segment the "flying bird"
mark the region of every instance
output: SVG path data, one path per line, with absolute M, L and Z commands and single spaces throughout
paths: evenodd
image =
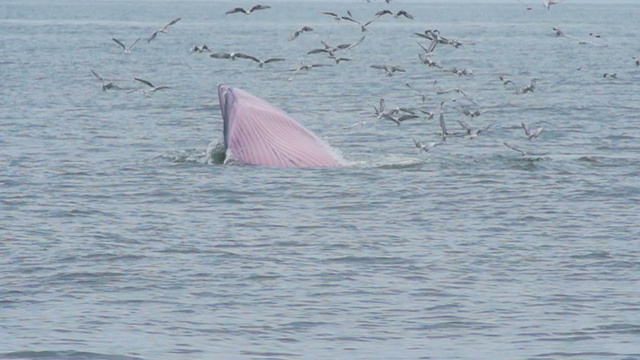
M 537 82 L 537 78 L 533 78 L 530 83 L 530 84 L 522 88 L 518 89 L 513 93 L 518 95 L 523 94 L 530 92 L 532 92 L 535 90 Z
M 210 50 L 206 44 L 201 45 L 203 46 L 194 46 L 191 50 L 191 52 L 197 52 L 201 53 L 206 52 L 210 52 Z
M 479 128 L 475 129 L 470 127 L 469 126 L 468 124 L 462 121 L 457 121 L 460 125 L 466 132 L 469 137 L 469 139 L 472 139 L 477 138 L 480 133 L 485 132 L 494 124 L 492 123 L 491 123 L 483 128 Z
M 177 23 L 177 22 L 181 20 L 179 17 L 172 20 L 161 28 L 153 32 L 152 34 L 147 40 L 148 43 L 155 39 L 159 33 L 167 33 L 168 31 L 168 27 L 173 25 Z
M 334 20 L 338 21 L 342 20 L 342 17 L 336 13 L 332 12 L 321 12 L 321 14 L 333 17 L 334 19 Z
M 252 56 L 241 53 L 232 52 L 230 53 L 223 52 L 221 53 L 213 53 L 209 55 L 211 58 L 220 59 L 229 59 L 235 62 L 236 58 L 245 59 L 251 60 L 260 63 L 261 61 L 256 58 Z
M 445 143 L 443 139 L 439 142 L 437 142 L 423 143 L 414 137 L 412 137 L 413 140 L 416 147 L 422 151 L 427 152 L 431 149 L 437 146 L 441 145 Z
M 528 154 L 525 151 L 519 148 L 509 144 L 507 142 L 503 142 L 504 145 L 509 148 L 519 153 L 523 156 L 525 156 Z
M 263 5 L 257 4 L 259 5 L 255 5 L 248 10 L 245 9 L 241 7 L 237 7 L 226 12 L 225 14 L 244 13 L 245 15 L 249 15 L 250 14 L 254 11 L 268 9 L 271 7 L 268 5 Z
M 143 83 L 151 88 L 152 89 L 148 91 L 142 90 L 143 94 L 147 97 L 150 97 L 151 93 L 161 90 L 169 89 L 171 87 L 165 86 L 156 86 L 152 83 L 149 81 L 140 78 L 134 77 L 135 80 L 140 82 Z M 135 91 L 137 90 L 135 90 L 128 92 L 130 93 Z
M 116 38 L 113 38 L 111 39 L 124 49 L 123 50 L 123 51 L 125 55 L 129 55 L 131 52 L 131 51 L 136 45 L 141 38 L 136 39 L 129 47 L 126 47 L 120 40 Z
M 606 43 L 598 42 L 594 42 L 578 38 L 567 34 L 560 29 L 555 27 L 551 28 L 554 30 L 557 37 L 564 37 L 575 41 L 582 45 L 590 45 L 603 47 L 607 47 L 609 45 L 605 42 Z
M 402 122 L 407 120 L 419 118 L 419 116 L 418 115 L 410 114 L 405 114 L 398 117 L 393 117 L 393 115 L 389 113 L 383 113 L 381 117 L 381 119 L 386 119 L 392 121 L 398 125 L 399 127 Z
M 301 65 L 295 69 L 291 69 L 288 71 L 293 72 L 292 76 L 287 79 L 288 81 L 292 81 L 295 75 L 299 72 L 305 70 L 303 71 L 308 71 L 314 68 L 320 67 L 333 66 L 329 64 L 304 64 L 302 65 Z
M 383 70 L 385 71 L 387 76 L 391 76 L 396 72 L 406 72 L 406 70 L 402 69 L 403 68 L 397 66 L 377 65 L 372 65 L 369 67 L 376 69 Z
M 524 122 L 521 122 L 521 124 L 528 139 L 528 140 L 537 139 L 540 135 L 544 129 L 544 126 L 539 127 L 534 129 L 530 129 Z
M 219 53 L 214 55 L 219 55 L 223 58 L 229 58 L 233 60 L 236 58 L 241 58 L 251 60 L 258 63 L 258 66 L 261 68 L 266 64 L 273 62 L 277 62 L 284 61 L 286 60 L 282 58 L 270 58 L 265 60 L 261 60 L 257 58 L 252 56 L 239 53 L 233 53 L 234 57 L 232 59 L 232 54 L 223 53 Z M 212 58 L 214 54 L 211 55 Z
M 393 16 L 396 18 L 401 17 L 399 16 L 404 16 L 405 18 L 413 20 L 414 18 L 413 16 L 404 10 L 400 10 Z
M 463 114 L 471 118 L 472 119 L 479 116 L 485 112 L 487 111 L 480 109 L 476 109 L 475 111 L 471 111 L 470 109 L 465 107 L 465 108 L 462 109 Z
M 102 82 L 102 90 L 105 91 L 112 89 L 120 89 L 120 87 L 115 84 L 107 79 L 104 78 L 95 71 L 96 70 L 91 69 L 91 73 L 98 79 Z
M 509 85 L 507 84 L 515 85 L 515 84 L 512 80 L 508 79 L 504 76 L 499 76 L 499 78 L 503 83 L 503 85 Z
M 560 3 L 564 1 L 565 0 L 543 0 L 543 4 L 546 9 L 547 7 L 548 11 L 552 5 L 555 5 Z
M 413 87 L 408 83 L 405 83 L 405 87 L 406 86 L 410 89 L 417 93 L 421 96 L 421 99 L 423 103 L 426 102 L 427 97 L 427 93 L 426 92 L 422 92 L 418 90 Z
M 293 41 L 294 40 L 300 35 L 305 32 L 310 32 L 314 30 L 314 29 L 308 26 L 303 26 L 302 28 L 293 32 L 289 38 L 289 41 Z

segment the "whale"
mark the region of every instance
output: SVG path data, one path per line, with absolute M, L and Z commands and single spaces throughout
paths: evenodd
M 241 89 L 225 85 L 218 85 L 218 94 L 223 124 L 223 134 L 225 157 L 224 164 L 235 163 L 247 165 L 274 167 L 304 168 L 325 167 L 338 167 L 343 164 L 343 160 L 328 143 L 303 126 L 282 110 L 268 102 Z

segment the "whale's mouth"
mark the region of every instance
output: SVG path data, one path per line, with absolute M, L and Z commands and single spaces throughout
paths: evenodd
M 218 93 L 223 123 L 224 147 L 226 151 L 224 163 L 234 161 L 242 164 L 253 165 L 283 167 L 334 167 L 342 165 L 341 158 L 328 144 L 297 122 L 282 110 L 255 96 L 243 90 L 224 85 L 218 85 Z

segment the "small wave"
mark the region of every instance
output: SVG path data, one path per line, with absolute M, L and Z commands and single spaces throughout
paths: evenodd
M 180 164 L 191 163 L 202 164 L 206 165 L 217 164 L 219 165 L 224 163 L 226 158 L 226 149 L 221 141 L 214 141 L 209 144 L 206 150 L 193 149 L 183 150 L 169 151 L 161 155 L 160 158 L 167 160 L 171 162 Z
M 97 353 L 69 350 L 67 351 L 22 351 L 0 354 L 0 359 L 37 359 L 58 360 L 56 359 L 73 360 L 140 360 L 143 358 L 119 355 L 101 354 Z

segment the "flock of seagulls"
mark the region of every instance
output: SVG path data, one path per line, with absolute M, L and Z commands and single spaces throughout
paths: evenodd
M 373 116 L 376 122 L 387 121 L 399 126 L 407 122 L 422 121 L 429 123 L 437 117 L 438 130 L 430 134 L 438 136 L 437 141 L 423 141 L 412 135 L 411 140 L 419 152 L 430 152 L 435 148 L 445 146 L 450 138 L 476 139 L 491 130 L 495 126 L 495 121 L 482 124 L 486 112 L 471 95 L 459 87 L 443 88 L 439 86 L 437 79 L 429 89 L 419 89 L 408 82 L 403 82 L 406 88 L 419 96 L 419 103 L 411 107 L 389 107 L 383 96 L 374 108 Z M 322 11 L 319 15 L 328 17 L 337 22 L 358 24 L 361 35 L 351 42 L 334 45 L 326 38 L 320 41 L 321 46 L 307 51 L 305 55 L 323 56 L 332 63 L 321 62 L 305 63 L 287 70 L 287 81 L 293 81 L 300 73 L 319 68 L 338 66 L 344 62 L 355 61 L 352 57 L 343 57 L 366 40 L 366 34 L 372 24 L 385 18 L 407 21 L 413 21 L 415 16 L 404 10 L 383 9 L 374 12 L 367 21 L 358 20 L 349 10 L 343 15 L 332 11 Z M 440 47 L 450 47 L 454 49 L 465 49 L 475 43 L 461 40 L 441 33 L 438 29 L 427 29 L 421 32 L 415 32 L 419 63 L 438 71 L 463 77 L 471 77 L 475 75 L 471 69 L 454 66 L 446 67 L 435 60 Z M 256 63 L 260 69 L 271 63 L 286 62 L 285 58 L 273 57 L 262 60 L 260 57 L 232 51 L 213 52 L 206 44 L 191 47 L 191 53 L 209 53 L 210 59 L 231 60 L 245 60 Z M 528 84 L 520 86 L 503 74 L 496 78 L 511 93 L 518 96 L 525 96 L 536 91 L 538 79 L 533 77 Z M 607 43 L 602 34 L 590 33 L 589 37 L 594 40 L 581 39 L 570 35 L 554 26 L 556 36 L 568 39 L 583 45 L 606 47 Z M 142 86 L 126 92 L 130 93 L 140 91 L 147 97 L 158 91 L 171 89 L 171 86 L 158 86 L 150 81 L 135 76 L 134 81 Z M 408 71 L 399 64 L 370 64 L 369 68 L 381 71 L 386 77 L 401 76 Z M 522 139 L 528 142 L 538 140 L 544 132 L 545 127 L 540 125 L 530 126 L 521 121 L 523 133 Z M 250 15 L 255 12 L 271 9 L 269 5 L 258 4 L 248 8 L 237 7 L 226 11 L 223 15 L 240 14 Z M 455 120 L 459 126 L 458 131 L 449 129 L 445 120 L 445 114 L 452 109 L 468 120 Z M 147 44 L 157 38 L 159 34 L 168 34 L 169 27 L 176 25 L 182 18 L 177 17 L 155 30 L 147 39 Z M 122 89 L 114 80 L 103 77 L 92 69 L 93 76 L 100 81 L 103 91 Z M 292 31 L 286 39 L 293 41 L 306 34 L 316 32 L 311 26 L 305 25 Z M 139 37 L 128 46 L 118 38 L 112 37 L 113 41 L 120 47 L 125 55 L 129 55 L 143 37 Z M 515 145 L 503 141 L 505 147 L 527 157 L 531 153 Z M 546 10 L 564 0 L 542 0 Z M 614 72 L 607 72 L 602 77 L 615 79 L 619 76 Z M 640 57 L 632 56 L 636 66 L 640 66 Z M 427 105 L 434 97 L 438 101 L 438 105 Z M 533 9 L 521 0 L 517 0 L 528 10 Z M 362 121 L 353 125 L 365 125 L 367 121 Z M 450 97 L 442 99 L 446 95 Z

